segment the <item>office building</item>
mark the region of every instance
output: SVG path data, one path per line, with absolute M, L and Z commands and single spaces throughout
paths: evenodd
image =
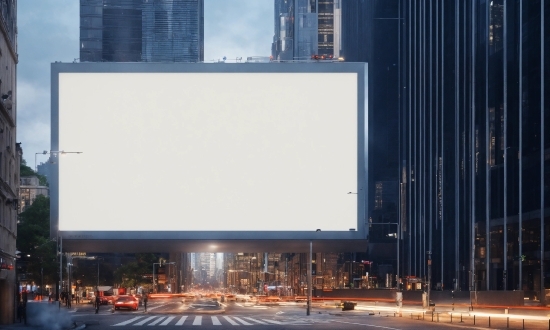
M 130 0 L 80 0 L 80 62 L 200 62 L 204 60 L 204 0 L 158 0 L 154 1 Z
M 384 145 L 368 162 L 374 179 L 368 181 L 397 181 L 399 185 L 398 238 L 400 253 L 391 262 L 399 261 L 399 276 L 404 279 L 415 277 L 421 279 L 424 288 L 464 290 L 524 290 L 526 297 L 543 301 L 545 288 L 550 288 L 550 241 L 549 194 L 550 166 L 548 152 L 550 115 L 548 53 L 550 42 L 549 15 L 550 1 L 488 0 L 454 1 L 357 0 L 342 3 L 343 55 L 349 61 L 369 61 L 369 120 L 377 124 L 369 127 L 370 146 Z M 394 117 L 387 129 L 398 134 L 372 138 L 370 129 L 385 123 L 388 117 Z M 369 209 L 374 211 L 372 199 Z
M 2 36 L 0 40 L 0 83 L 0 176 L 1 180 L 0 187 L 0 324 L 9 324 L 14 322 L 15 309 L 17 296 L 16 291 L 16 273 L 15 269 L 16 251 L 19 173 L 22 151 L 19 143 L 16 143 L 16 123 L 17 113 L 16 102 L 17 98 L 16 87 L 16 65 L 18 61 L 17 48 L 17 0 L 0 2 L 0 32 Z
M 272 47 L 272 58 L 275 60 L 309 60 L 312 55 L 323 55 L 332 56 L 337 58 L 340 54 L 341 32 L 341 0 L 274 0 L 274 28 L 275 32 Z

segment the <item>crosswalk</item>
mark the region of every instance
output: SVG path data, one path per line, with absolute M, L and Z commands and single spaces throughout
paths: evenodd
M 219 315 L 215 316 L 201 315 L 166 316 L 158 315 L 154 316 L 137 316 L 122 322 L 117 323 L 111 326 L 178 326 L 191 325 L 195 326 L 206 325 L 218 325 L 222 326 L 225 325 L 238 326 L 242 325 L 246 326 L 255 325 L 275 325 L 306 324 L 310 324 L 312 323 L 298 320 L 290 320 L 282 321 L 260 318 L 255 318 L 243 316 L 235 316 Z

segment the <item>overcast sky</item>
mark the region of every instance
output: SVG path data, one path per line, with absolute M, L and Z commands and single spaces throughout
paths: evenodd
M 50 63 L 57 61 L 72 62 L 79 57 L 79 0 L 18 0 L 18 53 L 19 57 L 17 83 L 17 142 L 22 142 L 23 156 L 29 166 L 34 168 L 35 154 L 50 149 Z M 229 59 L 250 56 L 270 56 L 273 33 L 273 0 L 205 0 L 205 61 L 218 60 L 225 56 Z M 38 163 L 46 161 L 48 156 L 37 155 Z

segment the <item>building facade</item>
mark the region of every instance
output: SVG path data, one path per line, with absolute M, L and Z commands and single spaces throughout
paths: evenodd
M 49 194 L 49 187 L 40 185 L 39 178 L 35 176 L 31 176 L 29 177 L 21 177 L 20 181 L 19 194 L 18 213 L 24 212 L 27 208 L 31 206 L 37 196 L 42 195 L 48 198 Z
M 274 0 L 274 38 L 272 46 L 272 59 L 277 60 L 310 60 L 312 55 L 325 55 L 337 58 L 340 56 L 341 42 L 341 0 Z
M 0 187 L 0 324 L 9 324 L 15 321 L 16 287 L 15 260 L 16 249 L 19 171 L 22 152 L 20 146 L 16 141 L 16 65 L 18 61 L 17 48 L 17 0 L 10 0 L 0 2 L 0 50 L 0 93 Z
M 550 192 L 550 159 L 548 155 L 550 114 L 548 52 L 550 47 L 549 0 L 491 0 L 447 1 L 360 0 L 343 3 L 343 53 L 347 60 L 369 62 L 369 118 L 380 125 L 375 118 L 390 115 L 397 119 L 389 128 L 398 134 L 383 137 L 386 148 L 379 149 L 383 159 L 391 159 L 388 174 L 381 169 L 384 165 L 375 160 L 369 166 L 375 181 L 395 181 L 399 183 L 398 238 L 399 253 L 394 259 L 401 278 L 414 277 L 422 279 L 424 285 L 433 289 L 476 290 L 524 290 L 529 296 L 544 300 L 544 289 L 550 288 L 550 245 Z
M 80 62 L 200 62 L 204 60 L 204 0 L 161 0 L 153 1 L 131 0 L 80 0 Z

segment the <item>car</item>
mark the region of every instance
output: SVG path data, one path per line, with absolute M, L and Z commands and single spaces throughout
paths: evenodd
M 139 299 L 135 297 L 127 295 L 120 295 L 114 302 L 114 310 L 123 309 L 138 310 L 139 303 Z
M 107 305 L 112 303 L 111 297 L 109 296 L 100 296 L 100 304 L 103 305 Z
M 235 301 L 237 300 L 237 296 L 234 294 L 226 294 L 225 296 L 225 300 L 229 302 L 230 301 Z

